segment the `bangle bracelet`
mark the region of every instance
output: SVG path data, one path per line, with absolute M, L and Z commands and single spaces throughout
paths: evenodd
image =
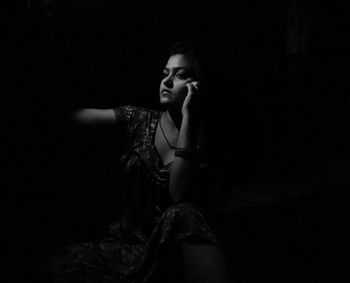
M 197 163 L 198 161 L 198 151 L 194 149 L 180 148 L 176 147 L 174 155 L 177 157 L 180 157 L 185 159 L 191 162 Z

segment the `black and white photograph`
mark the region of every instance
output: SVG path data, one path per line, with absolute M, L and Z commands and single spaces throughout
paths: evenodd
M 65 283 L 292 283 L 350 282 L 350 202 L 350 123 L 349 83 L 350 72 L 349 13 L 344 4 L 309 0 L 266 0 L 214 2 L 201 1 L 49 0 L 19 0 L 2 2 L 3 48 L 2 97 L 5 121 L 3 155 L 6 169 L 3 173 L 5 188 L 5 274 L 2 282 Z

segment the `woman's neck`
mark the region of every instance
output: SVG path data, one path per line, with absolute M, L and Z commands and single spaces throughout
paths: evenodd
M 168 127 L 173 131 L 177 130 L 178 132 L 180 129 L 182 120 L 182 116 L 181 112 L 169 110 L 163 112 L 163 118 Z

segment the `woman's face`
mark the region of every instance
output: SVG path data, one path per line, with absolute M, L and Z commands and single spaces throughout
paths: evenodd
M 168 60 L 166 65 L 163 70 L 163 78 L 160 84 L 160 103 L 168 109 L 171 108 L 181 109 L 184 100 L 187 94 L 188 90 L 187 83 L 194 81 L 196 76 L 195 71 L 195 66 L 193 61 L 188 56 L 181 54 L 176 54 L 171 56 Z

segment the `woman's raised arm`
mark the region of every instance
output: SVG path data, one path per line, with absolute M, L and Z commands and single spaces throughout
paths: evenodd
M 80 109 L 74 112 L 73 113 L 73 120 L 76 122 L 86 125 L 98 125 L 117 124 L 117 119 L 115 113 L 113 109 L 98 109 L 86 108 L 84 109 Z

